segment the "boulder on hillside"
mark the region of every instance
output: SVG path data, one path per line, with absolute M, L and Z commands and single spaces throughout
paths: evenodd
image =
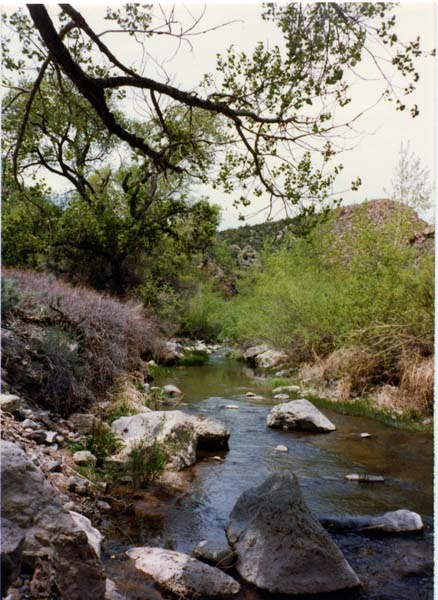
M 335 425 L 320 411 L 310 402 L 305 399 L 300 399 L 277 405 L 273 407 L 267 417 L 267 426 L 274 428 L 280 428 L 290 430 L 297 430 L 319 432 L 328 432 L 336 430 Z
M 295 475 L 286 473 L 272 475 L 262 484 L 243 493 L 235 504 L 226 527 L 227 539 L 237 555 L 237 570 L 242 578 L 260 588 L 274 594 L 317 594 L 338 591 L 359 586 L 360 581 L 338 548 L 318 521 L 311 514 L 304 501 Z
M 150 577 L 161 587 L 172 594 L 181 598 L 217 597 L 237 594 L 240 590 L 239 583 L 215 567 L 206 564 L 188 555 L 182 553 L 158 548 L 140 547 L 128 550 L 127 555 L 134 560 L 136 569 Z
M 122 417 L 113 422 L 112 429 L 127 445 L 126 453 L 131 445 L 141 439 L 148 445 L 152 445 L 156 440 L 172 447 L 174 455 L 170 464 L 175 468 L 180 469 L 193 465 L 196 460 L 196 450 L 203 448 L 223 450 L 228 448 L 229 431 L 220 423 L 210 419 L 204 419 L 191 415 L 186 414 L 181 411 L 175 410 L 171 411 L 157 411 Z
M 257 367 L 265 369 L 271 369 L 281 365 L 285 363 L 288 358 L 287 354 L 281 351 L 269 349 L 264 352 L 256 356 L 255 361 Z
M 23 553 L 26 557 L 26 565 L 37 568 L 39 581 L 47 582 L 47 586 L 54 586 L 57 590 L 57 598 L 64 600 L 94 600 L 105 596 L 105 576 L 103 567 L 83 530 L 63 507 L 54 489 L 45 479 L 42 471 L 35 466 L 18 445 L 7 441 L 1 441 L 2 516 L 10 522 L 15 529 L 20 528 L 24 533 Z

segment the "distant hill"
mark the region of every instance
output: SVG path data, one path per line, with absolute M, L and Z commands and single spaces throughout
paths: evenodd
M 413 209 L 396 201 L 385 199 L 377 199 L 337 208 L 327 213 L 327 217 L 334 217 L 334 230 L 341 239 L 353 226 L 354 218 L 359 210 L 365 210 L 368 218 L 377 228 L 381 227 L 394 215 L 395 211 L 400 211 L 410 224 L 409 231 L 410 238 L 409 242 L 416 245 L 424 245 L 429 251 L 433 251 L 434 227 L 419 217 Z M 315 215 L 305 217 L 301 216 L 251 225 L 247 225 L 218 232 L 218 239 L 226 243 L 228 247 L 235 246 L 241 248 L 250 247 L 259 252 L 266 243 L 272 243 L 275 247 L 284 237 L 288 232 L 300 236 L 316 224 L 321 217 Z

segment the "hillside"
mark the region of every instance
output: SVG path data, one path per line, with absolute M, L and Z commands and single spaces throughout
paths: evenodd
M 286 234 L 290 233 L 298 237 L 319 223 L 329 221 L 334 223 L 333 229 L 337 236 L 344 238 L 346 232 L 351 232 L 354 225 L 355 216 L 361 211 L 366 211 L 366 220 L 377 228 L 382 228 L 394 215 L 397 210 L 402 214 L 408 225 L 409 234 L 408 241 L 416 245 L 424 245 L 427 250 L 433 252 L 434 244 L 434 227 L 419 217 L 413 209 L 398 202 L 387 199 L 375 199 L 334 209 L 321 217 L 315 216 L 302 216 L 251 225 L 247 224 L 237 228 L 231 228 L 218 232 L 217 236 L 219 240 L 225 243 L 230 247 L 235 245 L 242 249 L 248 245 L 258 252 L 262 250 L 265 244 L 273 244 L 275 248 L 284 238 Z

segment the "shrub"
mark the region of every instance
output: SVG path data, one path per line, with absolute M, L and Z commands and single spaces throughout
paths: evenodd
M 111 431 L 100 421 L 93 429 L 91 435 L 87 437 L 87 440 L 85 445 L 85 449 L 91 452 L 96 458 L 96 468 L 102 468 L 105 464 L 105 459 L 120 450 L 123 445 L 116 435 Z
M 2 276 L 1 283 L 1 312 L 2 318 L 4 318 L 13 311 L 20 306 L 20 304 L 22 301 L 22 295 L 17 289 L 13 281 L 6 279 Z
M 139 488 L 146 487 L 147 484 L 157 479 L 163 472 L 168 459 L 168 455 L 162 443 L 155 440 L 152 445 L 148 445 L 142 438 L 131 446 L 128 462 L 128 469 L 132 478 L 134 487 Z
M 29 271 L 5 270 L 4 277 L 23 296 L 19 318 L 13 324 L 18 346 L 13 353 L 6 344 L 3 349 L 4 365 L 7 370 L 13 370 L 15 381 L 25 387 L 31 397 L 48 408 L 65 415 L 91 402 L 94 398 L 104 396 L 117 379 L 127 374 L 142 376 L 146 369 L 144 362 L 160 352 L 161 344 L 157 322 L 145 313 L 143 307 L 125 303 L 84 288 L 74 288 L 52 277 Z
M 220 294 L 214 291 L 211 282 L 200 284 L 198 289 L 190 300 L 189 300 L 181 318 L 181 333 L 190 335 L 195 338 L 216 339 L 222 328 L 222 314 L 224 306 L 224 301 Z
M 351 214 L 341 233 L 338 221 L 323 223 L 305 238 L 286 240 L 276 252 L 265 253 L 262 258 L 262 269 L 248 271 L 239 283 L 239 295 L 223 304 L 222 336 L 242 342 L 265 341 L 274 346 L 285 349 L 295 363 L 316 363 L 323 379 L 343 384 L 343 395 L 360 394 L 379 383 L 408 386 L 408 380 L 405 356 L 418 356 L 425 360 L 433 354 L 434 332 L 434 267 L 432 255 L 409 243 L 413 228 L 421 225 L 410 212 L 391 205 L 390 215 L 376 225 L 366 217 L 370 206 L 360 207 Z M 430 377 L 424 371 L 421 387 L 428 390 L 423 397 L 421 404 L 430 403 Z

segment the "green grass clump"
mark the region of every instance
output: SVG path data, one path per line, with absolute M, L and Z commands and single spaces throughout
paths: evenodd
M 268 384 L 274 389 L 280 387 L 292 385 L 296 383 L 289 378 L 279 377 L 275 377 L 268 380 Z
M 424 416 L 412 411 L 402 416 L 396 416 L 387 411 L 377 409 L 369 397 L 360 398 L 348 401 L 336 401 L 325 398 L 318 397 L 311 394 L 306 394 L 306 398 L 319 408 L 332 410 L 341 414 L 352 416 L 357 416 L 369 418 L 382 422 L 387 425 L 395 428 L 410 431 L 423 431 L 425 432 L 432 431 L 433 425 L 425 425 L 421 422 Z
M 131 416 L 138 413 L 136 410 L 130 407 L 125 403 L 121 402 L 114 408 L 109 412 L 108 417 L 108 422 L 111 423 L 119 418 L 126 416 Z
M 182 366 L 202 366 L 209 362 L 209 356 L 207 352 L 202 350 L 193 350 L 185 353 L 179 360 L 179 364 Z
M 163 472 L 168 459 L 168 454 L 161 442 L 156 441 L 150 446 L 142 439 L 133 445 L 130 451 L 128 460 L 127 469 L 131 476 L 135 488 L 144 488 L 151 482 L 157 479 Z
M 96 458 L 96 469 L 104 467 L 106 458 L 114 454 L 120 450 L 123 445 L 114 433 L 106 428 L 103 423 L 100 423 L 94 427 L 91 435 L 87 437 L 85 449 L 91 452 Z

